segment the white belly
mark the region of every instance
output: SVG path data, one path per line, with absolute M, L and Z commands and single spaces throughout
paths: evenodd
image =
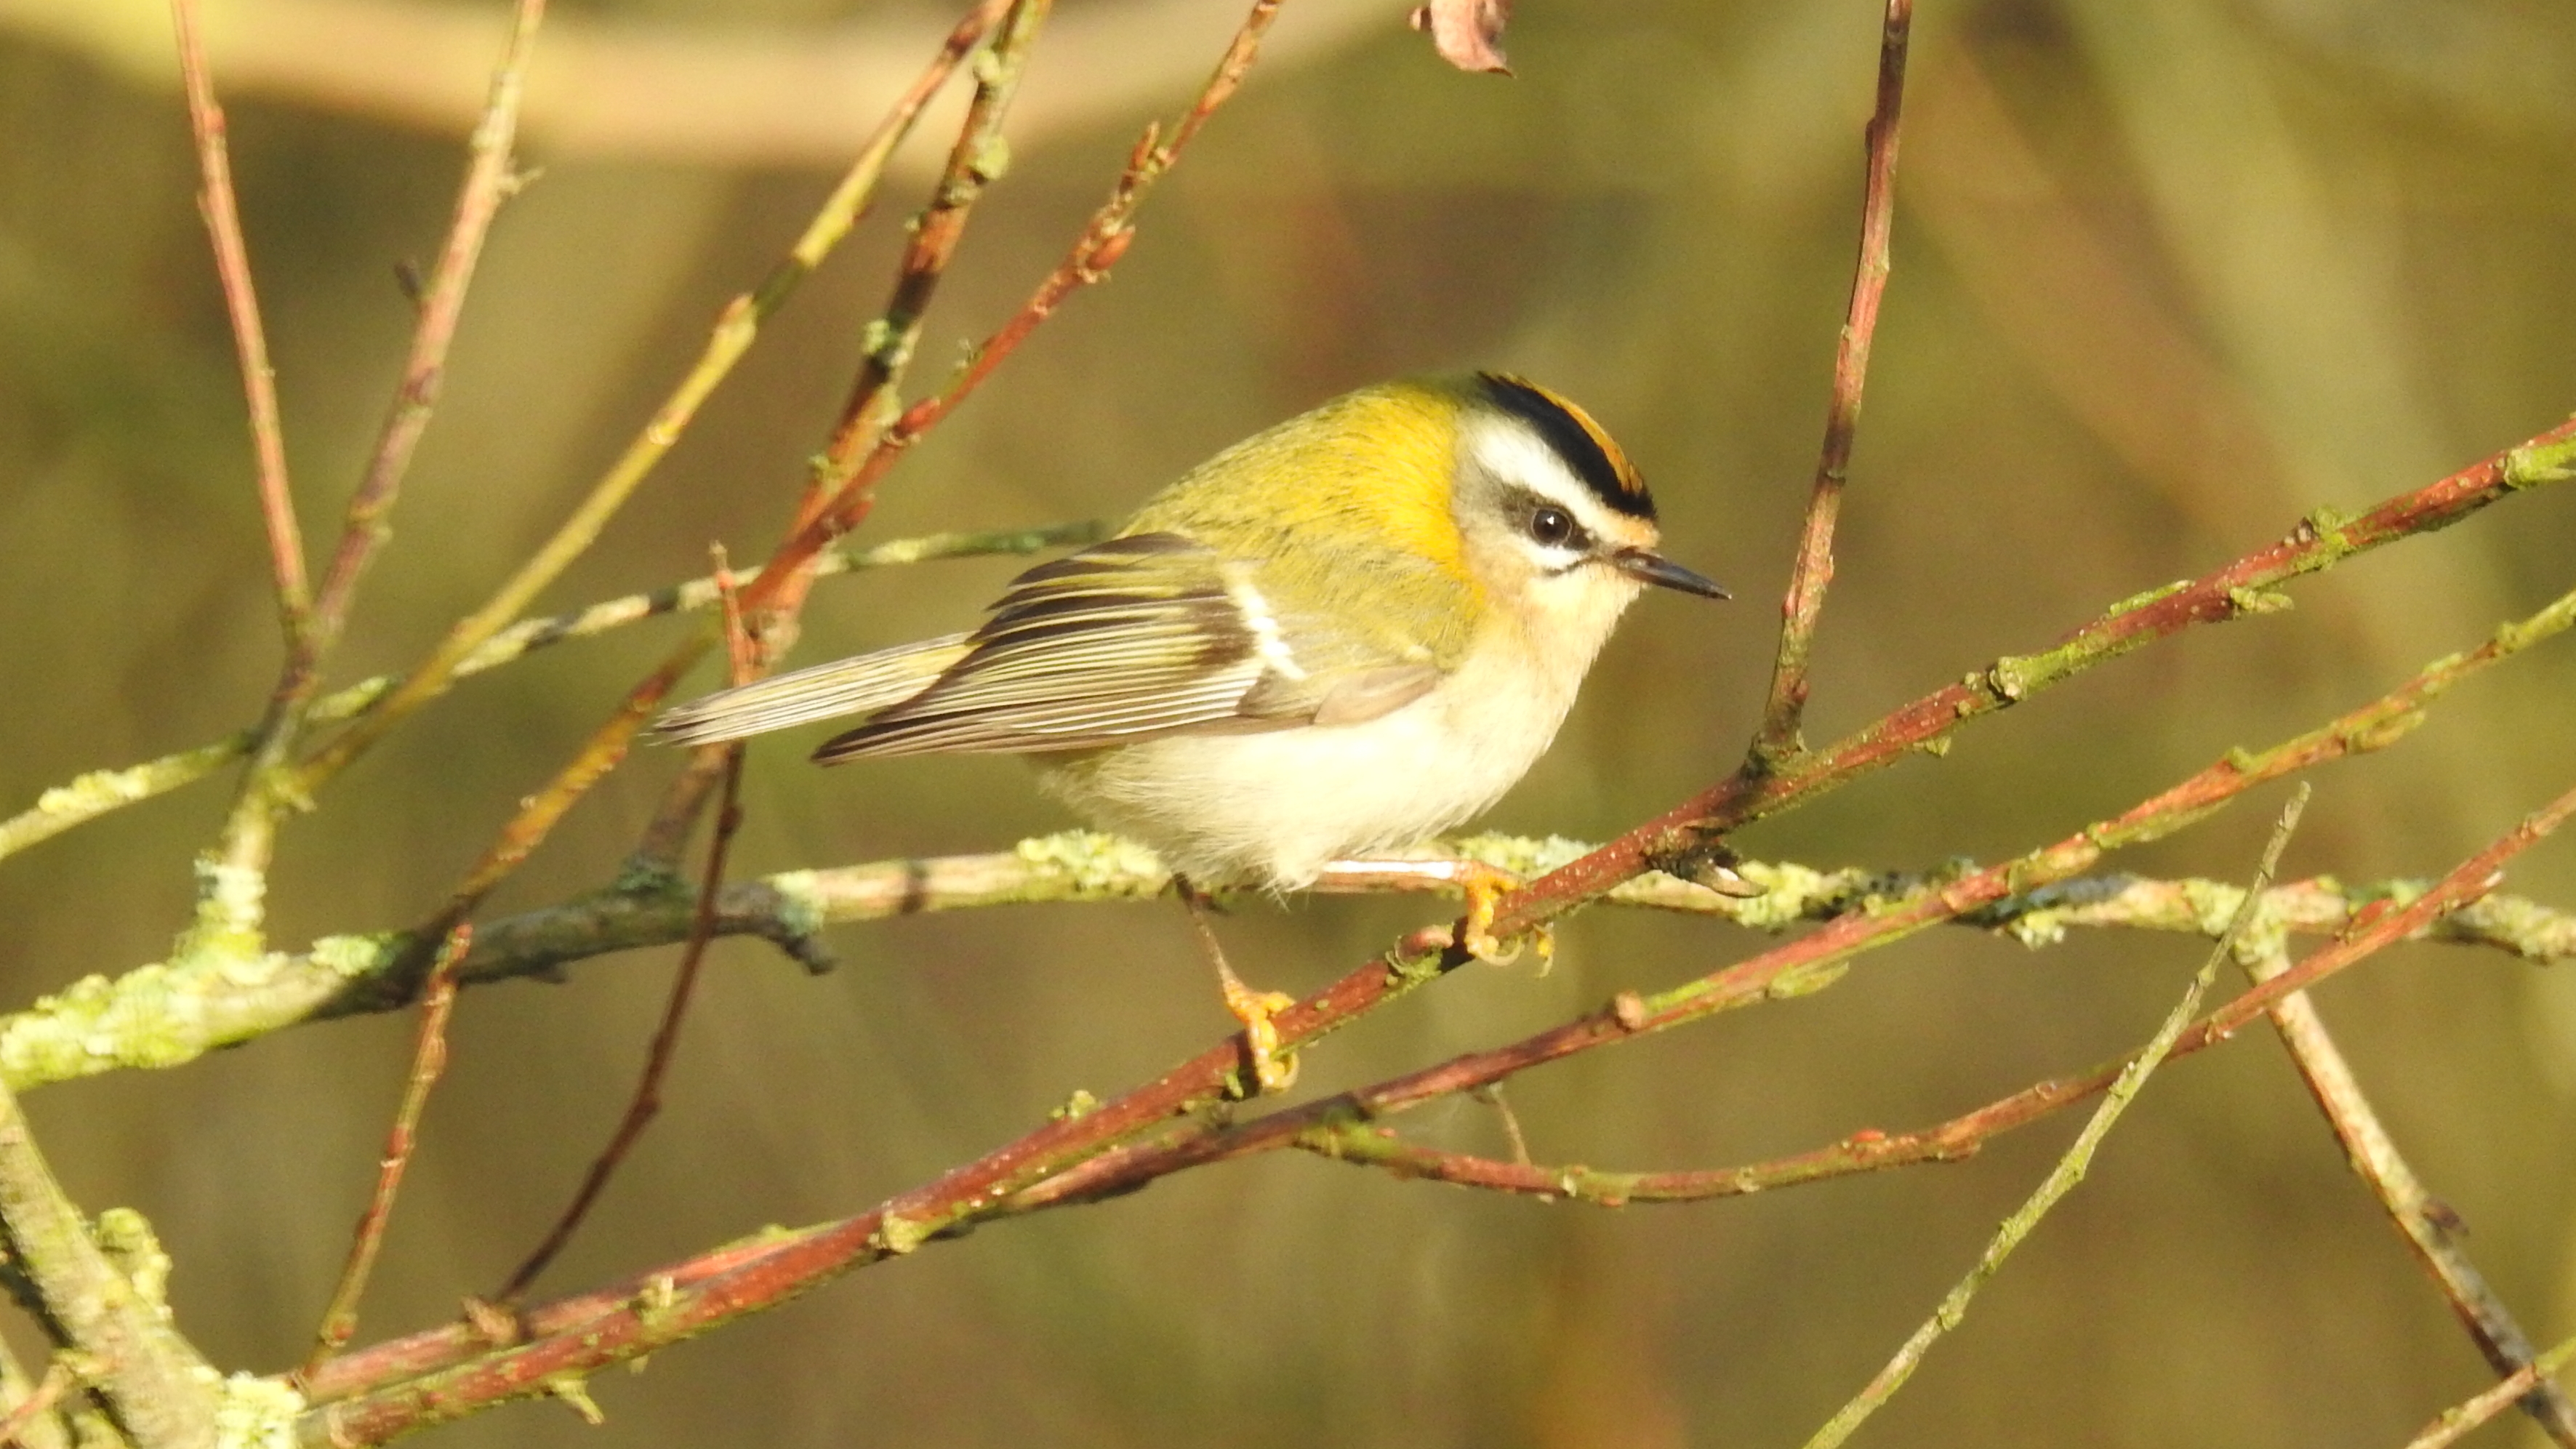
M 1420 842 L 1483 811 L 1523 775 L 1550 744 L 1574 696 L 1585 658 L 1565 677 L 1504 662 L 1505 650 L 1481 651 L 1422 698 L 1369 722 L 1335 727 L 1308 726 L 1261 733 L 1175 735 L 1053 763 L 1046 773 L 1047 789 L 1102 826 L 1154 847 L 1176 871 L 1209 883 L 1252 880 L 1287 889 L 1309 884 L 1332 860 Z

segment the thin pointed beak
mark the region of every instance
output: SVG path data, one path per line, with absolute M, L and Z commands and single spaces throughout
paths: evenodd
M 1713 580 L 1648 550 L 1629 548 L 1614 553 L 1609 560 L 1617 568 L 1642 582 L 1707 598 L 1730 599 L 1730 593 Z

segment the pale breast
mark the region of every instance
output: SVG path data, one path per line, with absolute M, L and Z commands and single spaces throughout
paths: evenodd
M 1178 871 L 1204 881 L 1250 881 L 1291 889 L 1308 884 L 1333 860 L 1419 842 L 1479 814 L 1518 780 L 1548 747 L 1571 705 L 1580 671 L 1529 669 L 1508 649 L 1479 650 L 1424 698 L 1361 724 L 1252 733 L 1175 735 L 1065 760 L 1047 769 L 1046 787 L 1095 823 L 1150 844 Z

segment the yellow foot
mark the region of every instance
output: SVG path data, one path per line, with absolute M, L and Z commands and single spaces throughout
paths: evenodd
M 1516 959 L 1521 948 L 1518 936 L 1508 944 L 1494 935 L 1492 928 L 1503 898 L 1523 883 L 1517 875 L 1482 861 L 1445 855 L 1437 858 L 1356 859 L 1327 863 L 1322 876 L 1327 889 L 1356 890 L 1411 888 L 1410 882 L 1436 882 L 1461 890 L 1468 909 L 1452 932 L 1452 939 L 1472 957 L 1499 965 Z M 1525 933 L 1537 940 L 1543 960 L 1552 956 L 1553 941 L 1544 927 Z
M 1518 937 L 1507 945 L 1492 934 L 1492 926 L 1503 898 L 1522 883 L 1518 876 L 1482 862 L 1467 860 L 1456 863 L 1456 879 L 1466 899 L 1467 912 L 1459 923 L 1455 939 L 1470 955 L 1492 964 L 1505 964 L 1517 958 L 1522 947 Z M 1542 955 L 1552 955 L 1552 945 L 1541 932 Z
M 1245 1046 L 1257 1096 L 1281 1092 L 1294 1082 L 1298 1066 L 1293 1052 L 1282 1048 L 1274 1015 L 1294 1004 L 1295 998 L 1284 993 L 1253 991 L 1233 972 L 1206 916 L 1216 903 L 1186 878 L 1176 874 L 1171 883 L 1185 906 L 1205 952 L 1218 975 L 1226 1008 L 1243 1025 Z
M 1259 1094 L 1268 1095 L 1285 1091 L 1294 1081 L 1299 1067 L 1293 1051 L 1282 1050 L 1274 1015 L 1293 1005 L 1296 998 L 1280 991 L 1253 991 L 1219 957 L 1217 965 L 1226 1008 L 1242 1024 L 1246 1051 Z

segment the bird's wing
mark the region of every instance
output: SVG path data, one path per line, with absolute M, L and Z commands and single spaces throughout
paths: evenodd
M 670 710 L 654 724 L 655 734 L 670 742 L 692 746 L 731 740 L 817 720 L 877 711 L 918 693 L 969 652 L 968 635 L 960 634 L 830 662 L 714 693 Z
M 1398 657 L 1305 614 L 1277 611 L 1254 584 L 1250 569 L 1178 534 L 1154 532 L 1116 538 L 1024 573 L 1008 589 L 985 626 L 955 645 L 960 654 L 934 682 L 818 748 L 817 761 L 938 752 L 1042 752 L 1094 748 L 1177 732 L 1269 730 L 1316 722 L 1356 723 L 1421 697 L 1439 677 L 1431 662 Z

